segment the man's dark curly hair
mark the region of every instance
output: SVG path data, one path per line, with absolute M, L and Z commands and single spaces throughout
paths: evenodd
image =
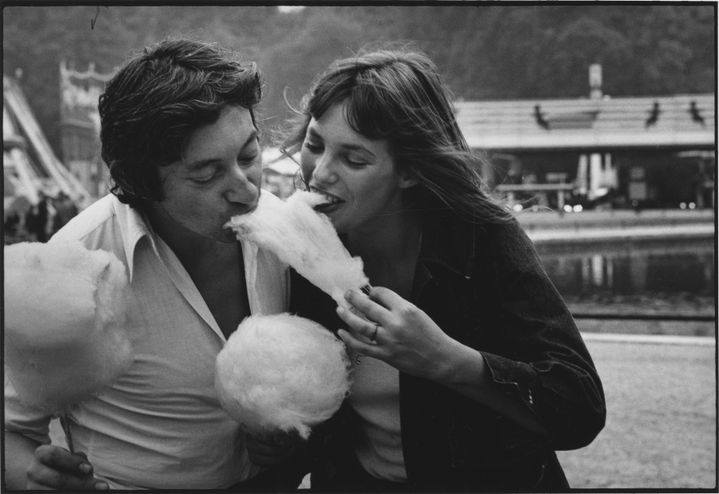
M 239 63 L 232 53 L 223 50 L 212 44 L 182 39 L 164 41 L 143 51 L 128 62 L 111 80 L 99 100 L 99 111 L 101 122 L 102 157 L 109 168 L 112 181 L 111 191 L 119 200 L 136 208 L 163 198 L 157 167 L 168 165 L 180 159 L 188 139 L 198 127 L 216 122 L 222 110 L 229 105 L 238 105 L 250 110 L 254 124 L 255 120 L 253 109 L 261 99 L 261 78 L 255 63 Z

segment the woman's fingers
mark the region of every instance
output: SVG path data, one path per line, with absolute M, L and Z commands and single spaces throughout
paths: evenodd
M 369 293 L 369 297 L 380 305 L 390 310 L 401 307 L 408 302 L 402 297 L 393 291 L 384 287 L 378 286 L 376 287 L 371 287 Z
M 371 299 L 371 295 L 376 288 L 372 288 L 370 292 L 370 297 L 358 290 L 350 290 L 345 295 L 345 299 L 367 317 L 366 318 L 381 324 L 385 323 L 390 315 L 390 310 Z
M 338 315 L 344 322 L 348 324 L 349 328 L 354 335 L 362 336 L 366 340 L 371 342 L 375 339 L 378 326 L 376 322 L 369 321 L 360 317 L 351 311 L 339 305 L 336 309 Z
M 375 358 L 380 358 L 380 347 L 377 345 L 365 343 L 365 342 L 357 338 L 350 332 L 344 329 L 339 329 L 337 333 L 340 338 L 342 339 L 346 346 L 356 354 L 357 353 Z

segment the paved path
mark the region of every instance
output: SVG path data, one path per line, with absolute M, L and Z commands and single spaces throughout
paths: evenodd
M 649 344 L 650 339 L 643 342 L 626 342 L 605 341 L 585 335 L 585 340 L 603 383 L 608 411 L 606 426 L 593 443 L 583 449 L 558 453 L 572 487 L 594 489 L 604 488 L 625 489 L 682 489 L 716 488 L 716 411 L 717 395 L 715 346 L 703 344 Z

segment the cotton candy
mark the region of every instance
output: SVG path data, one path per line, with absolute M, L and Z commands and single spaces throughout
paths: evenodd
M 260 437 L 275 436 L 277 432 L 296 433 L 304 439 L 308 438 L 313 426 L 329 418 L 336 412 L 349 389 L 349 363 L 343 343 L 318 323 L 301 317 L 288 314 L 250 316 L 241 323 L 218 355 L 216 362 L 215 385 L 220 403 L 227 413 L 243 425 L 244 429 Z
M 363 264 L 361 258 L 351 256 L 340 240 L 328 217 L 314 210 L 312 207 L 325 201 L 323 196 L 311 192 L 297 191 L 285 201 L 261 200 L 257 208 L 251 213 L 232 217 L 226 226 L 231 227 L 239 238 L 245 238 L 272 252 L 280 259 L 292 266 L 296 271 L 333 298 L 338 304 L 347 307 L 343 295 L 347 290 L 362 288 L 368 284 L 368 280 L 363 271 Z
M 4 250 L 5 342 L 5 362 L 7 375 L 14 386 L 20 399 L 31 405 L 47 411 L 61 411 L 97 392 L 127 370 L 132 361 L 132 349 L 125 325 L 128 290 L 128 282 L 123 264 L 111 253 L 99 250 L 91 251 L 78 242 L 53 242 L 49 243 L 23 243 L 6 246 Z

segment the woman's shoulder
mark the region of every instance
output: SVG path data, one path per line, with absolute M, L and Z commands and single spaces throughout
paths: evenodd
M 478 264 L 489 264 L 501 271 L 534 269 L 542 264 L 532 241 L 516 218 L 513 217 L 504 222 L 478 224 L 474 230 L 475 254 Z

